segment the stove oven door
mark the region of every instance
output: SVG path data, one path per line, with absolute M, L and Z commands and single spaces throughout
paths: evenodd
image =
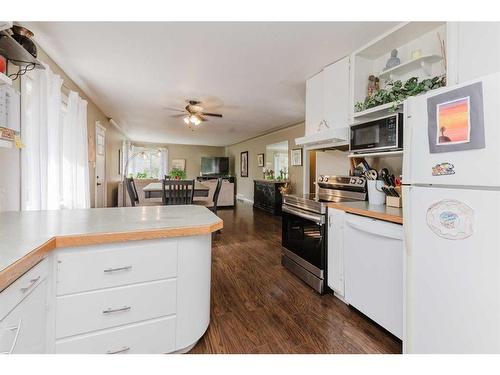
M 292 207 L 284 205 L 282 216 L 282 246 L 288 250 L 284 252 L 288 257 L 310 272 L 323 280 L 326 260 L 326 234 L 325 215 L 318 214 Z

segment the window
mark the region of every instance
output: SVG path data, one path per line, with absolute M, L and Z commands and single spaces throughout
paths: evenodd
M 129 176 L 139 179 L 162 179 L 166 173 L 167 169 L 166 157 L 167 153 L 165 149 L 148 149 L 141 147 L 132 146 L 132 160 L 130 161 Z

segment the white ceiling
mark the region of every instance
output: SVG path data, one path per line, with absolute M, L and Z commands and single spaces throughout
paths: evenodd
M 25 24 L 35 33 L 35 39 L 42 47 L 108 116 L 113 118 L 133 141 L 164 143 L 197 144 L 224 146 L 238 142 L 273 129 L 303 121 L 305 106 L 305 80 L 326 65 L 348 54 L 396 24 L 387 22 L 286 22 L 282 23 L 162 22 L 33 22 Z M 173 113 L 162 108 L 167 106 L 182 108 L 186 105 L 184 101 L 193 98 L 206 102 L 205 111 L 223 113 L 223 119 L 212 118 L 193 132 L 186 127 L 181 118 L 172 118 Z

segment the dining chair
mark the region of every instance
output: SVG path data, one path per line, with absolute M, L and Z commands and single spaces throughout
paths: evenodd
M 139 205 L 139 199 L 137 191 L 134 180 L 132 177 L 125 179 L 126 186 L 127 190 L 130 200 L 132 206 L 135 207 L 138 203 Z
M 195 201 L 194 203 L 198 205 L 202 205 L 206 207 L 211 211 L 217 214 L 218 200 L 220 192 L 223 182 L 223 178 L 218 178 L 217 181 L 216 187 L 211 201 L 205 201 L 207 200 L 199 201 Z
M 167 180 L 163 179 L 162 182 L 162 200 L 164 205 L 186 205 L 193 204 L 195 181 L 193 180 Z

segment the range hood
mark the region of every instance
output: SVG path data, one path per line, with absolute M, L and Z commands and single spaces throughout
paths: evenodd
M 332 148 L 336 147 L 345 146 L 349 144 L 350 134 L 350 127 L 345 127 L 341 128 L 328 129 L 322 130 L 313 134 L 298 138 L 294 139 L 296 144 L 311 149 Z

